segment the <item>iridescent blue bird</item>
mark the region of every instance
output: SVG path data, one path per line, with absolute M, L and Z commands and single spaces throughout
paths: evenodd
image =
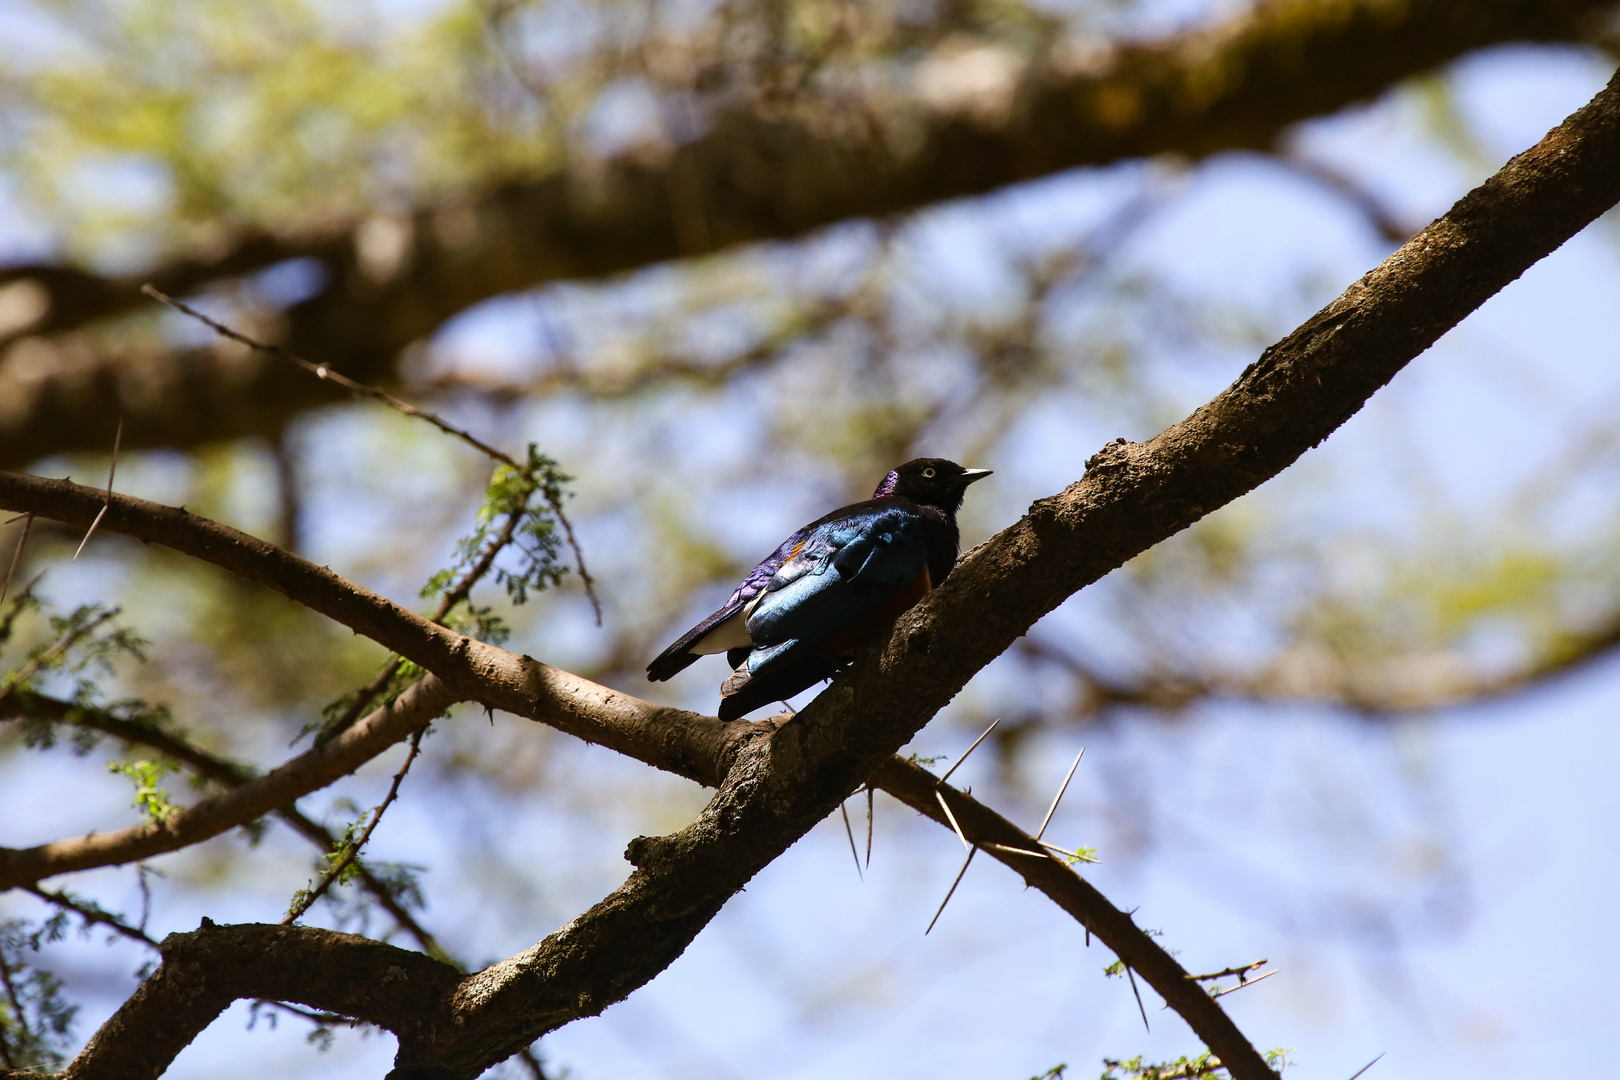
M 722 607 L 688 631 L 647 666 L 651 681 L 666 681 L 704 655 L 725 652 L 734 672 L 723 682 L 718 715 L 726 721 L 795 694 L 837 673 L 852 657 L 857 647 L 884 629 L 950 573 L 958 556 L 960 539 L 956 515 L 969 485 L 992 473 L 988 469 L 968 469 L 945 459 L 920 457 L 887 473 L 870 500 L 839 509 L 798 530 L 747 575 Z

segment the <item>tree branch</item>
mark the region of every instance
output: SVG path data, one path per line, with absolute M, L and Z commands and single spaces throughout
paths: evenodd
M 27 719 L 100 731 L 130 745 L 146 746 L 186 766 L 199 776 L 230 788 L 238 788 L 254 780 L 255 770 L 203 750 L 192 743 L 153 724 L 118 716 L 104 709 L 92 708 L 31 692 L 0 699 L 0 720 Z M 434 937 L 417 920 L 388 886 L 363 861 L 358 868 L 359 883 L 376 901 L 428 954 L 445 960 L 446 956 Z M 324 854 L 332 852 L 336 839 L 330 831 L 290 804 L 274 812 Z
M 337 780 L 432 721 L 460 698 L 431 674 L 330 742 L 313 748 L 259 778 L 170 814 L 165 820 L 110 833 L 103 833 L 21 849 L 0 848 L 0 891 L 71 871 L 129 862 L 185 847 L 255 820 Z
M 967 838 L 1054 901 L 1149 983 L 1223 1062 L 1258 1056 L 1232 1020 L 1165 949 L 1070 867 L 1050 856 L 1037 858 L 995 848 L 997 844 L 1024 850 L 1040 850 L 1034 838 L 969 795 L 943 784 L 921 767 L 895 755 L 867 781 L 948 830 L 952 828 L 934 793 L 942 793 Z M 1234 1068 L 1233 1076 L 1244 1075 Z
M 108 504 L 101 529 L 169 547 L 267 587 L 375 641 L 438 675 L 460 700 L 472 700 L 541 722 L 644 761 L 657 760 L 670 771 L 713 787 L 724 774 L 726 758 L 746 735 L 748 725 L 728 725 L 712 717 L 637 701 L 591 681 L 451 631 L 324 568 L 242 532 L 178 509 L 115 493 L 109 503 L 103 491 L 67 482 L 0 471 L 0 509 L 15 507 L 37 508 L 38 515 L 72 525 L 87 523 Z M 621 698 L 634 704 L 614 709 Z
M 421 208 L 408 219 L 409 252 L 385 281 L 361 263 L 355 238 L 364 222 L 304 238 L 247 235 L 214 261 L 189 259 L 130 278 L 106 279 L 59 266 L 18 267 L 0 274 L 0 284 L 27 282 L 40 291 L 43 315 L 20 333 L 34 336 L 0 368 L 0 461 L 15 465 L 69 449 L 99 449 L 111 441 L 113 417 L 124 416 L 128 446 L 184 446 L 246 434 L 271 434 L 302 409 L 337 399 L 333 388 L 297 379 L 274 365 L 211 348 L 102 356 L 78 341 L 42 338 L 133 307 L 143 278 L 174 295 L 294 257 L 316 257 L 326 273 L 325 290 L 286 311 L 288 349 L 365 382 L 385 381 L 400 351 L 473 303 L 548 281 L 596 276 L 763 239 L 795 236 L 845 218 L 891 214 L 1080 166 L 1163 152 L 1194 155 L 1270 145 L 1287 125 L 1374 95 L 1398 81 L 1479 48 L 1508 41 L 1577 41 L 1614 0 L 1270 0 L 1225 21 L 1160 42 L 1116 45 L 1060 42 L 1034 58 L 1005 51 L 1005 85 L 988 93 L 955 92 L 949 50 L 923 60 L 908 89 L 874 97 L 737 102 L 711 116 L 706 132 L 654 160 L 575 160 L 550 175 L 461 204 Z
M 63 1080 L 123 1080 L 161 1075 L 176 1055 L 235 999 L 261 998 L 302 1003 L 324 1011 L 367 1020 L 393 1031 L 414 1031 L 418 1023 L 443 1019 L 445 1001 L 464 977 L 457 969 L 428 957 L 354 935 L 312 928 L 251 925 L 216 927 L 206 919 L 196 932 L 170 935 L 160 945 L 164 962 L 96 1033 L 63 1074 Z

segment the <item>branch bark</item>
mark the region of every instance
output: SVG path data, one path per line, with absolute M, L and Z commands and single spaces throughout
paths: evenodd
M 110 833 L 102 833 L 21 849 L 0 848 L 0 891 L 67 872 L 134 861 L 189 846 L 255 820 L 337 780 L 426 725 L 459 699 L 437 678 L 430 674 L 333 740 L 312 749 L 259 778 L 170 814 L 167 819 Z
M 711 786 L 716 785 L 744 726 L 724 724 L 716 718 L 642 702 L 575 675 L 456 633 L 309 561 L 252 536 L 183 510 L 128 496 L 57 480 L 0 471 L 0 507 L 35 506 L 41 516 L 75 526 L 88 524 L 107 505 L 100 529 L 177 550 L 271 589 L 371 639 L 437 675 L 462 700 L 471 700 L 529 718 L 642 760 L 660 760 L 666 770 Z
M 936 78 L 915 77 L 911 89 L 851 100 L 806 99 L 790 107 L 743 101 L 714 115 L 705 133 L 656 159 L 576 160 L 547 176 L 459 204 L 421 208 L 408 219 L 409 254 L 385 277 L 359 259 L 356 238 L 363 223 L 307 238 L 247 235 L 214 260 L 187 259 L 138 277 L 106 279 L 61 266 L 18 267 L 0 274 L 0 285 L 30 281 L 45 299 L 43 313 L 0 363 L 0 464 L 20 464 L 56 452 L 105 448 L 121 415 L 127 446 L 189 446 L 215 439 L 276 432 L 293 414 L 337 398 L 331 388 L 226 348 L 107 354 L 60 333 L 134 306 L 142 279 L 176 294 L 294 257 L 315 257 L 325 271 L 326 288 L 286 312 L 286 348 L 362 381 L 386 381 L 399 352 L 474 302 L 548 281 L 596 276 L 763 239 L 790 237 L 845 218 L 895 213 L 1079 166 L 1168 151 L 1192 155 L 1269 146 L 1288 124 L 1335 110 L 1469 51 L 1506 41 L 1578 41 L 1615 0 L 1271 0 L 1228 20 L 1161 42 L 1112 46 L 1059 43 L 1036 58 L 1009 56 L 1006 85 L 991 93 L 953 94 L 948 54 L 930 59 Z
M 401 988 L 413 995 L 410 1013 L 385 1025 L 401 1034 L 396 1078 L 471 1077 L 554 1028 L 620 1000 L 666 967 L 733 894 L 873 774 L 986 664 L 1071 594 L 1175 531 L 1274 476 L 1338 427 L 1396 372 L 1479 304 L 1620 199 L 1620 78 L 1619 74 L 1597 97 L 1251 365 L 1228 390 L 1146 444 L 1115 441 L 1087 462 L 1086 476 L 968 555 L 941 587 L 900 618 L 890 636 L 787 724 L 752 725 L 754 737 L 714 740 L 701 721 L 665 720 L 663 744 L 642 740 L 641 751 L 668 754 L 683 770 L 708 751 L 725 772 L 718 792 L 696 821 L 673 836 L 634 839 L 626 853 L 636 870 L 619 890 L 529 950 L 452 985 L 432 970 Z M 1256 1050 L 1228 1033 L 1195 1028 L 1238 1080 L 1272 1076 Z M 177 965 L 162 984 L 224 985 L 244 969 L 236 950 L 183 974 Z M 628 726 L 598 714 L 593 726 L 623 734 L 646 712 L 639 702 L 576 698 L 575 708 L 629 712 Z M 25 491 L 73 503 L 77 495 L 0 477 L 0 506 Z M 321 994 L 342 997 L 360 966 L 339 963 Z M 346 998 L 334 1011 L 396 1007 Z M 293 999 L 331 1009 L 334 1005 L 290 986 Z M 104 528 L 130 522 L 110 512 Z M 1156 970 L 1138 955 L 1144 976 Z M 83 1069 L 96 1067 L 87 1048 Z
M 39 720 L 68 727 L 83 727 L 107 734 L 130 746 L 146 746 L 187 767 L 199 776 L 229 788 L 240 788 L 257 778 L 254 770 L 201 749 L 190 742 L 151 723 L 142 723 L 105 711 L 29 692 L 0 698 L 0 720 Z M 404 905 L 398 896 L 362 862 L 357 872 L 360 885 L 427 953 L 443 958 L 443 949 Z M 328 829 L 304 814 L 293 803 L 279 808 L 274 812 L 324 854 L 333 851 L 336 838 Z

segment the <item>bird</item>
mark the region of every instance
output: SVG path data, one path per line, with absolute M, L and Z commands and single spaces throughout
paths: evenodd
M 834 511 L 794 532 L 744 578 L 723 606 L 682 635 L 647 665 L 649 681 L 667 681 L 702 656 L 724 652 L 733 671 L 722 685 L 718 717 L 735 720 L 764 705 L 785 699 L 837 674 L 852 658 L 858 647 L 889 626 L 951 572 L 959 553 L 960 535 L 956 517 L 968 486 L 993 473 L 991 469 L 969 469 L 943 458 L 917 458 L 888 472 L 869 499 Z

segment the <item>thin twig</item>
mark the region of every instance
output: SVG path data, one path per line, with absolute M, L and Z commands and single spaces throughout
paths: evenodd
M 147 283 L 141 289 L 145 295 L 201 322 L 219 335 L 256 351 L 281 358 L 325 381 L 331 382 L 359 396 L 377 401 L 406 415 L 426 421 L 445 433 L 460 440 L 492 459 L 522 474 L 526 470 L 517 460 L 466 431 L 451 424 L 431 411 L 419 408 L 378 388 L 350 378 L 332 369 L 329 365 L 313 363 L 278 345 L 259 341 L 217 321 Z M 547 491 L 546 500 L 562 525 L 584 588 L 593 606 L 597 624 L 601 625 L 601 606 L 572 525 L 561 505 L 561 499 Z
M 115 438 L 106 490 L 106 500 L 101 510 L 91 524 L 71 561 L 75 561 L 82 552 L 110 507 L 113 485 L 121 444 L 123 420 L 120 416 L 115 433 Z
M 409 751 L 400 769 L 395 775 L 385 799 L 374 809 L 370 820 L 360 836 L 345 846 L 339 856 L 323 874 L 315 886 L 304 894 L 282 920 L 282 925 L 289 925 L 302 916 L 330 887 L 359 854 L 387 809 L 396 798 L 402 781 L 418 754 L 421 740 L 426 728 L 419 729 L 412 737 Z
M 979 849 L 975 848 L 970 849 L 968 856 L 953 883 L 939 907 L 925 932 L 925 937 L 929 934 L 940 917 L 964 876 L 967 869 Z
M 1187 979 L 1193 981 L 1206 981 L 1235 976 L 1241 979 L 1246 977 L 1247 972 L 1255 970 L 1262 967 L 1269 962 L 1265 957 L 1254 962 L 1241 966 L 1228 968 L 1218 972 L 1198 975 L 1186 975 Z
M 256 351 L 279 357 L 313 374 L 324 381 L 329 381 L 357 395 L 378 401 L 406 415 L 422 419 L 493 459 L 521 472 L 523 467 L 513 458 L 462 429 L 450 424 L 433 413 L 410 404 L 378 388 L 352 379 L 332 369 L 329 365 L 313 363 L 278 345 L 262 342 L 243 334 L 164 293 L 149 283 L 141 289 L 145 295 L 199 321 L 221 336 L 244 345 Z
M 103 612 L 82 626 L 72 630 L 43 652 L 0 681 L 0 700 L 4 699 L 19 686 L 23 685 L 42 667 L 50 663 L 73 647 L 78 641 L 90 634 L 102 624 L 121 613 L 121 608 L 115 607 Z
M 0 602 L 3 602 L 7 595 L 30 532 L 34 517 L 32 513 L 21 515 L 24 522 L 20 538 L 12 556 L 4 582 L 0 587 Z
M 1236 985 L 1222 989 L 1218 989 L 1211 992 L 1211 997 L 1217 998 L 1255 984 L 1278 973 L 1281 968 L 1268 971 L 1251 979 L 1242 980 Z
M 470 595 L 471 590 L 490 570 L 501 551 L 510 544 L 520 522 L 518 515 L 509 515 L 500 532 L 488 544 L 477 562 L 467 570 L 453 587 L 441 596 L 440 602 L 432 617 L 433 622 L 443 626 L 451 610 Z M 387 687 L 399 670 L 402 661 L 397 655 L 390 658 L 371 681 L 358 691 L 354 699 L 340 716 L 323 725 L 316 737 L 317 745 L 326 742 L 352 725 Z
M 153 949 L 158 949 L 158 943 L 141 929 L 130 925 L 98 906 L 80 901 L 68 894 L 45 889 L 34 883 L 22 885 L 21 889 L 48 903 L 76 914 L 88 924 L 104 925 L 122 936 L 143 944 Z
M 603 621 L 601 604 L 595 588 L 594 579 L 587 570 L 581 546 L 578 542 L 571 522 L 562 509 L 560 498 L 553 498 L 548 494 L 548 502 L 558 520 L 563 526 L 567 542 L 574 556 L 576 567 L 581 579 L 582 587 L 592 605 L 596 624 L 599 628 Z

